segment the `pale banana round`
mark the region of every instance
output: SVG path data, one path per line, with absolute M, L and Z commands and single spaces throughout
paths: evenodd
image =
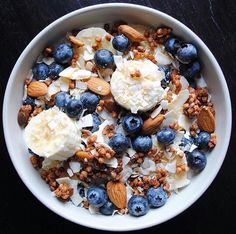
M 81 142 L 81 133 L 76 126 L 74 121 L 56 107 L 43 111 L 36 116 L 32 118 L 26 127 L 24 133 L 24 137 L 27 147 L 33 151 L 37 155 L 47 158 L 51 160 L 58 160 L 63 161 L 75 154 Z

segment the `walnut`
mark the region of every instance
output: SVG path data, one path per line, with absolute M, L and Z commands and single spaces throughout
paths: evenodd
M 32 155 L 30 158 L 31 163 L 34 168 L 36 169 L 41 168 L 41 162 L 40 157 L 36 156 L 37 155 Z
M 114 136 L 115 127 L 112 123 L 112 125 L 109 125 L 105 126 L 105 127 L 102 132 L 102 134 L 108 136 L 106 137 L 110 138 Z
M 30 105 L 24 105 L 19 109 L 18 116 L 18 124 L 22 127 L 26 127 L 27 124 L 30 116 L 30 114 L 32 111 L 32 106 Z
M 73 193 L 73 188 L 70 188 L 68 184 L 64 183 L 63 183 L 61 184 L 60 184 L 58 188 L 54 191 L 56 197 L 60 198 L 64 200 L 68 200 Z
M 180 82 L 180 76 L 177 72 L 176 70 L 173 70 L 171 74 L 172 83 L 175 85 L 175 93 L 178 94 L 181 90 L 182 86 Z
M 189 131 L 190 129 L 190 135 L 193 137 L 195 137 L 200 130 L 199 129 L 197 123 L 193 123 L 190 127 Z

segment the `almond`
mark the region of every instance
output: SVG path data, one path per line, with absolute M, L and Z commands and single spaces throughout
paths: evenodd
M 25 127 L 27 125 L 29 117 L 30 117 L 30 114 L 32 111 L 33 110 L 31 105 L 23 105 L 20 109 L 18 113 L 18 123 L 21 127 Z
M 153 119 L 151 118 L 147 118 L 149 119 L 145 120 L 142 128 L 142 131 L 144 134 L 151 135 L 157 132 L 158 128 L 163 121 L 164 119 L 164 115 L 160 114 L 158 116 Z
M 198 116 L 197 117 L 197 121 L 198 127 L 202 130 L 207 132 L 212 133 L 215 131 L 215 120 L 214 116 L 208 108 L 203 108 L 200 112 Z
M 131 40 L 129 41 L 136 42 L 140 42 L 145 40 L 145 37 L 135 29 L 127 25 L 120 25 L 118 28 L 118 32 L 125 35 L 129 39 Z
M 34 81 L 30 83 L 28 87 L 27 92 L 28 96 L 34 97 L 38 97 L 46 95 L 48 91 L 47 85 L 45 83 L 37 81 Z
M 110 92 L 110 87 L 109 83 L 103 80 L 104 79 L 97 78 L 91 77 L 93 78 L 90 78 L 87 82 L 88 89 L 99 95 L 104 96 L 108 95 Z
M 107 193 L 109 198 L 119 209 L 123 209 L 127 207 L 127 195 L 126 186 L 121 182 L 117 182 L 109 181 L 107 184 Z

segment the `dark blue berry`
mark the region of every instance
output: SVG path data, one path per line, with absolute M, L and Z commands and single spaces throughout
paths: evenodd
M 142 196 L 136 195 L 130 198 L 128 202 L 128 208 L 129 212 L 132 216 L 136 216 L 136 217 L 145 215 L 148 212 L 149 208 L 147 199 Z
M 187 158 L 188 166 L 193 170 L 197 172 L 198 172 L 202 171 L 205 167 L 207 162 L 207 159 L 205 153 L 197 149 L 196 149 L 191 152 L 187 154 Z
M 56 62 L 62 64 L 66 64 L 70 62 L 72 58 L 73 54 L 73 50 L 71 46 L 67 44 L 61 44 L 59 45 L 54 49 L 53 56 Z
M 194 78 L 197 74 L 199 74 L 201 70 L 201 66 L 199 62 L 200 61 L 195 61 L 189 64 L 180 64 L 180 74 L 189 80 Z
M 99 126 L 101 123 L 101 121 L 97 113 L 93 113 L 92 115 L 93 119 L 93 126 L 91 131 L 92 133 L 98 131 L 99 127 Z
M 67 113 L 69 117 L 74 118 L 79 118 L 81 114 L 83 109 L 83 105 L 81 101 L 77 99 L 70 99 L 66 106 L 66 113 Z
M 150 151 L 152 147 L 152 140 L 150 136 L 143 136 L 141 135 L 137 137 L 132 140 L 132 146 L 135 151 L 140 152 L 145 152 L 143 153 Z
M 107 201 L 102 207 L 100 207 L 99 211 L 104 215 L 108 215 L 106 216 L 112 215 L 115 209 L 115 207 L 113 203 L 109 201 Z
M 181 63 L 188 64 L 190 63 L 198 57 L 196 56 L 198 56 L 196 47 L 192 44 L 185 44 L 181 46 L 177 51 L 177 58 Z
M 70 101 L 71 97 L 68 93 L 64 92 L 60 92 L 58 93 L 57 93 L 54 100 L 55 100 L 55 105 L 58 107 L 63 107 L 67 106 L 68 102 Z
M 44 63 L 39 63 L 35 65 L 32 69 L 34 79 L 39 80 L 44 80 L 49 77 L 50 70 L 49 69 L 48 65 L 47 65 Z
M 177 51 L 181 46 L 181 43 L 179 39 L 175 38 L 170 38 L 165 42 L 164 47 L 165 45 L 165 50 L 172 54 L 173 55 L 175 55 Z
M 35 99 L 31 97 L 27 96 L 27 98 L 23 101 L 23 105 L 31 105 L 33 108 L 35 105 Z
M 113 53 L 110 51 L 106 49 L 99 49 L 101 50 L 97 50 L 94 56 L 94 60 L 96 65 L 101 68 L 105 68 L 112 67 L 114 63 Z
M 165 144 L 171 144 L 173 141 L 176 135 L 176 133 L 173 129 L 169 128 L 164 128 L 160 130 L 157 134 L 157 138 L 160 143 Z
M 59 77 L 59 73 L 63 71 L 64 69 L 65 68 L 61 65 L 56 63 L 54 63 L 49 66 L 50 72 L 50 78 L 54 80 L 58 79 Z
M 137 115 L 133 114 L 130 114 L 128 115 L 123 118 L 122 125 L 125 131 L 129 134 L 133 134 L 139 132 L 141 130 L 143 123 L 143 121 L 141 117 Z
M 208 147 L 208 143 L 210 142 L 211 137 L 209 133 L 207 132 L 200 132 L 195 140 L 195 144 L 199 146 L 199 148 L 206 148 Z
M 83 187 L 80 183 L 77 187 L 77 190 L 80 196 L 83 198 L 85 197 L 85 193 L 84 186 Z
M 130 43 L 129 44 L 129 39 L 125 36 L 122 34 L 123 35 L 118 35 L 113 38 L 112 43 L 113 47 L 117 50 L 121 52 L 126 52 L 124 51 L 128 50 Z
M 167 199 L 167 195 L 165 191 L 164 191 L 162 187 L 157 187 L 159 188 L 149 188 L 146 195 L 147 197 L 148 202 L 150 205 L 151 206 L 156 208 L 159 207 L 163 206 L 166 203 Z
M 83 104 L 84 109 L 87 109 L 87 113 L 93 113 L 96 109 L 100 99 L 99 98 L 96 94 L 90 92 L 86 92 L 81 95 L 80 100 Z
M 129 142 L 127 138 L 128 137 L 126 137 L 120 133 L 115 134 L 111 139 L 110 137 L 110 139 L 108 143 L 108 144 L 116 153 L 116 154 L 120 155 L 124 153 L 128 148 L 129 146 Z
M 181 145 L 180 143 L 181 148 L 184 147 L 184 149 L 183 150 L 187 152 L 189 151 L 191 147 L 194 142 L 194 139 L 193 138 L 189 138 L 183 137 L 181 140 Z
M 95 187 L 90 187 L 87 192 L 87 199 L 89 204 L 93 206 L 98 208 L 102 206 L 107 202 L 108 198 L 106 192 L 104 188 L 93 186 Z
M 159 65 L 159 70 L 163 71 L 165 74 L 165 79 L 164 77 L 161 81 L 161 85 L 163 89 L 164 88 L 168 87 L 169 84 L 171 80 L 171 72 L 170 68 L 167 68 L 169 67 L 163 65 Z

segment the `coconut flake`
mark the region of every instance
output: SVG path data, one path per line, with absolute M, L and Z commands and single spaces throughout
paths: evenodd
M 130 159 L 129 157 L 125 156 L 122 158 L 122 164 L 124 168 L 128 163 L 129 163 Z
M 168 108 L 168 101 L 166 100 L 162 100 L 160 104 L 161 105 L 163 110 L 167 110 Z
M 178 121 L 178 114 L 173 110 L 170 111 L 165 114 L 165 118 L 162 123 L 162 125 L 161 123 L 162 127 L 167 127 L 171 124 Z
M 167 65 L 172 63 L 173 60 L 172 59 L 169 55 L 169 54 L 164 51 L 164 50 L 159 47 L 158 46 L 155 50 L 154 54 L 155 53 L 154 57 L 155 55 L 155 59 L 157 62 L 157 64 L 163 65 Z
M 46 158 L 45 158 L 42 163 L 42 169 L 47 170 L 51 169 L 52 168 L 57 167 L 63 164 L 62 163 L 61 161 L 53 160 Z
M 176 173 L 176 160 L 174 160 L 171 162 L 166 164 L 165 169 L 170 173 L 174 173 L 172 174 Z
M 89 209 L 88 207 L 90 214 L 94 215 L 92 214 L 99 214 L 99 208 L 95 207 L 91 205 L 89 205 Z
M 181 90 L 187 89 L 189 87 L 189 83 L 185 77 L 184 76 L 180 76 L 180 78 Z
M 204 88 L 206 88 L 207 87 L 207 83 L 206 82 L 202 75 L 200 77 L 195 79 L 197 87 Z
M 87 70 L 84 70 L 80 69 L 82 70 L 77 70 L 73 72 L 70 78 L 70 79 L 75 80 L 81 80 L 90 78 L 91 74 L 91 72 Z
M 129 148 L 128 147 L 127 152 L 130 157 L 134 156 L 137 152 L 132 148 Z
M 71 195 L 70 199 L 75 206 L 79 206 L 79 204 L 81 204 L 83 200 L 83 199 L 78 192 L 74 192 L 72 196 Z
M 151 113 L 150 117 L 153 119 L 157 117 L 160 113 L 162 109 L 162 106 L 160 105 Z
M 42 59 L 42 63 L 43 62 L 49 66 L 50 65 L 55 62 L 55 59 L 51 57 L 45 57 Z
M 88 127 L 92 127 L 93 125 L 93 116 L 91 114 L 87 114 L 89 115 L 84 116 L 77 121 L 77 124 L 80 129 L 83 128 Z
M 108 125 L 112 124 L 111 121 L 106 120 L 100 125 L 99 126 L 99 130 L 93 133 L 93 135 L 96 135 L 97 137 L 97 142 L 102 143 L 106 142 L 105 141 L 104 136 L 102 133 L 104 128 Z
M 168 105 L 168 109 L 171 110 L 179 111 L 182 107 L 185 102 L 186 102 L 189 97 L 189 91 L 187 89 L 180 91 L 180 92 L 174 100 Z
M 117 158 L 113 157 L 113 158 L 105 160 L 105 162 L 104 162 L 108 167 L 117 168 L 118 166 L 118 162 Z
M 70 169 L 74 172 L 72 173 L 76 173 L 80 172 L 81 168 L 81 164 L 79 162 L 75 161 L 70 161 L 69 164 Z
M 87 83 L 76 80 L 76 88 L 84 90 L 87 90 Z
M 125 183 L 127 182 L 128 178 L 132 175 L 133 171 L 132 168 L 131 168 L 127 166 L 125 166 L 122 171 L 121 176 L 122 174 L 122 182 Z
M 68 67 L 61 72 L 60 71 L 59 76 L 63 77 L 70 78 L 75 71 L 79 69 L 77 68 L 76 68 L 69 66 L 71 67 Z
M 69 88 L 69 84 L 70 80 L 69 79 L 64 77 L 60 77 L 58 80 L 59 83 L 60 81 L 60 90 L 64 92 L 67 92 Z
M 192 124 L 192 121 L 185 115 L 181 113 L 179 116 L 178 121 L 179 126 L 186 130 L 190 130 L 189 129 Z
M 67 174 L 71 177 L 72 177 L 74 173 L 73 172 L 69 167 L 67 170 Z
M 113 58 L 114 58 L 114 62 L 116 66 L 119 71 L 121 70 L 123 64 L 123 60 L 122 56 L 114 55 Z

